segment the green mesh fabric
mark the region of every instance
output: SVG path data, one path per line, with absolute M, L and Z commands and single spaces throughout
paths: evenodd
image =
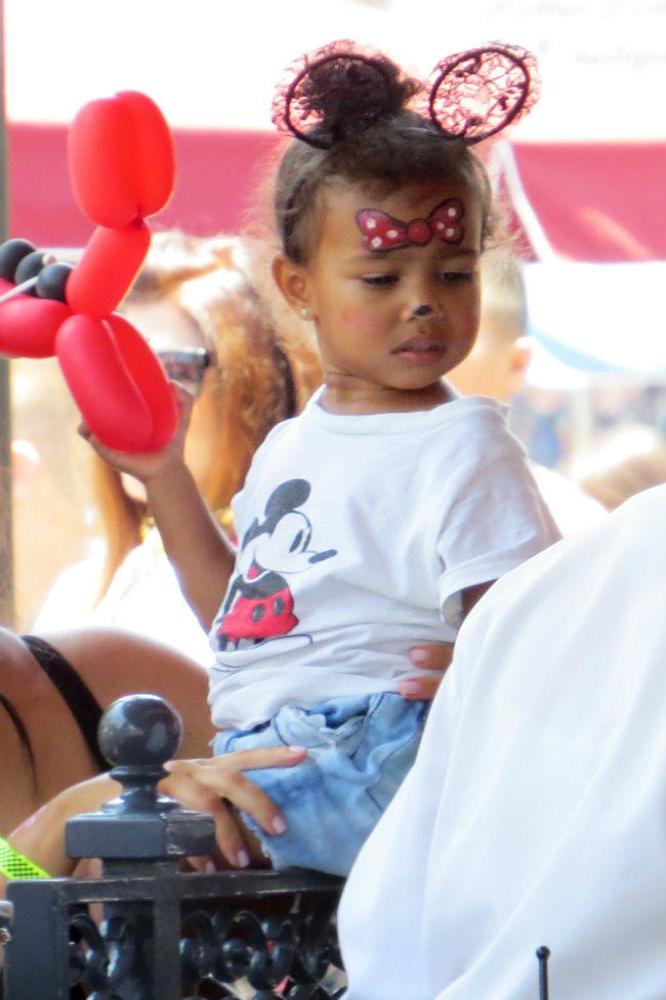
M 22 879 L 49 878 L 48 873 L 24 856 L 14 850 L 6 840 L 0 837 L 0 873 L 9 879 Z

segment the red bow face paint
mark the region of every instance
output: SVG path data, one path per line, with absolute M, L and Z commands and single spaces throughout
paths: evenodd
M 461 199 L 455 197 L 446 199 L 434 208 L 427 219 L 418 218 L 404 222 L 379 210 L 371 209 L 362 209 L 356 215 L 356 222 L 364 237 L 363 245 L 367 250 L 386 251 L 412 246 L 425 246 L 434 238 L 451 245 L 459 245 L 466 234 L 461 222 L 465 212 L 465 206 Z

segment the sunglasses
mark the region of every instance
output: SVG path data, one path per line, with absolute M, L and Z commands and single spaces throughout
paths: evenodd
M 201 347 L 193 347 L 174 350 L 156 350 L 155 353 L 161 362 L 170 380 L 175 380 L 183 385 L 196 397 L 201 391 L 203 381 L 206 370 L 212 366 L 213 360 L 212 353 Z

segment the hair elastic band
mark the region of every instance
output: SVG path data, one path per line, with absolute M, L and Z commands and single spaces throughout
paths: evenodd
M 48 873 L 28 858 L 16 851 L 4 838 L 0 837 L 0 873 L 9 879 L 22 879 L 51 878 Z

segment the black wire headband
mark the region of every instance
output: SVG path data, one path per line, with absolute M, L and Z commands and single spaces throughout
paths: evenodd
M 410 106 L 425 119 L 429 118 L 445 137 L 473 144 L 490 137 L 529 112 L 538 99 L 538 75 L 535 57 L 524 48 L 499 42 L 446 57 L 435 68 L 426 87 L 396 102 L 396 81 L 391 78 L 388 61 L 380 55 L 360 48 L 352 42 L 340 40 L 304 56 L 289 67 L 286 79 L 278 86 L 273 103 L 272 120 L 276 127 L 317 148 L 328 149 L 351 134 L 361 134 L 383 116 L 403 105 Z M 336 62 L 337 79 L 328 92 L 319 85 L 327 66 Z M 340 84 L 343 78 L 348 84 L 347 109 Z

